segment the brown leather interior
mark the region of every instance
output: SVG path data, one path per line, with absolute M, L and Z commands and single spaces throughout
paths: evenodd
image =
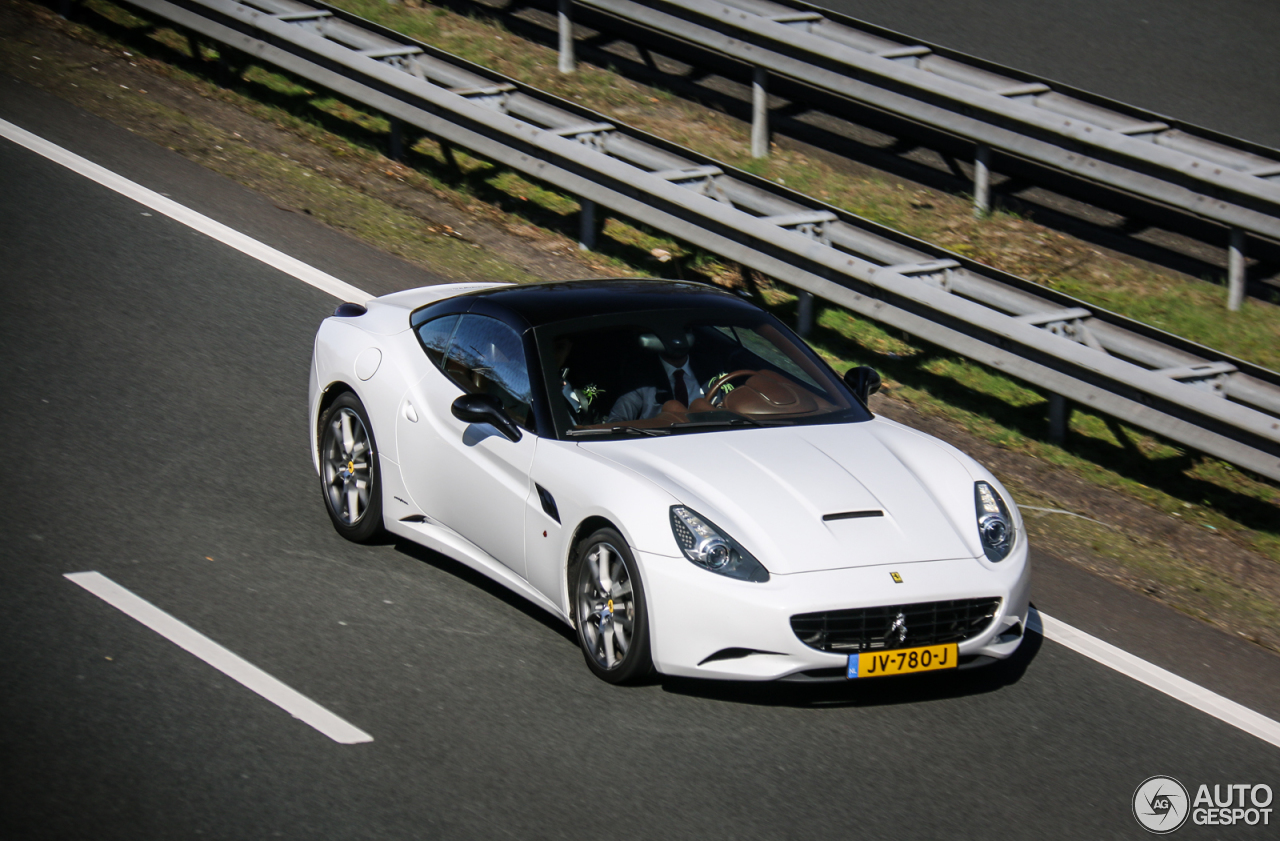
M 746 382 L 726 393 L 723 405 L 719 408 L 705 398 L 695 398 L 687 408 L 676 400 L 670 400 L 664 403 L 659 414 L 649 419 L 608 422 L 575 426 L 576 429 L 604 429 L 616 427 L 657 428 L 688 421 L 690 414 L 727 410 L 744 416 L 805 415 L 835 410 L 835 405 L 813 394 L 784 376 L 771 370 L 751 371 L 743 370 L 721 378 L 722 383 L 741 375 L 747 376 Z
M 723 408 L 744 415 L 801 415 L 811 413 L 819 409 L 818 401 L 813 394 L 795 384 L 785 377 L 773 371 L 764 370 L 754 374 L 742 385 L 726 393 Z
M 481 391 L 483 386 L 483 378 L 480 372 L 468 368 L 460 361 L 454 358 L 448 358 L 445 362 L 445 373 L 466 391 L 470 393 L 476 393 Z
M 718 392 L 733 380 L 742 377 L 749 377 L 757 372 L 749 369 L 740 369 L 720 376 L 713 382 L 709 384 L 706 396 L 709 401 L 714 401 Z

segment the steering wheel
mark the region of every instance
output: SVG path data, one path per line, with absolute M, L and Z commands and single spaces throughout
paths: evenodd
M 759 373 L 749 369 L 741 369 L 719 376 L 708 388 L 705 397 L 714 406 L 720 406 L 728 390 L 724 388 L 732 380 L 739 377 L 748 377 Z

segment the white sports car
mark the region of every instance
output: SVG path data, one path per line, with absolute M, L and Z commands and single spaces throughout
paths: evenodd
M 385 530 L 453 557 L 520 593 L 574 627 L 590 670 L 609 682 L 636 680 L 654 668 L 667 675 L 749 680 L 845 680 L 978 665 L 1013 654 L 1026 628 L 1030 569 L 1020 513 L 994 475 L 954 447 L 869 412 L 866 403 L 881 381 L 874 370 L 861 366 L 840 377 L 776 318 L 737 296 L 707 286 L 673 281 L 592 280 L 532 285 L 452 284 L 401 292 L 360 304 L 343 304 L 317 331 L 310 384 L 312 447 L 327 510 L 339 534 L 359 542 Z

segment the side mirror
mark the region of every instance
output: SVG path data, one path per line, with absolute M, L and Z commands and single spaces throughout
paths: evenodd
M 451 412 L 455 418 L 468 423 L 489 424 L 514 443 L 522 438 L 522 431 L 507 413 L 498 399 L 490 394 L 477 393 L 479 394 L 465 394 L 457 398 L 451 405 Z
M 869 397 L 880 389 L 882 382 L 881 376 L 875 369 L 868 366 L 858 366 L 847 371 L 844 376 L 844 381 L 864 404 L 868 403 Z

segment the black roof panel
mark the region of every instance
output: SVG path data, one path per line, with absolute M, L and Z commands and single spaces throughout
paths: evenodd
M 496 305 L 520 317 L 532 327 L 591 316 L 628 312 L 709 307 L 739 309 L 760 313 L 755 305 L 737 296 L 712 286 L 684 281 L 625 279 L 592 279 L 501 287 L 469 293 L 456 299 L 477 299 L 470 310 L 477 313 L 489 308 L 480 303 Z

